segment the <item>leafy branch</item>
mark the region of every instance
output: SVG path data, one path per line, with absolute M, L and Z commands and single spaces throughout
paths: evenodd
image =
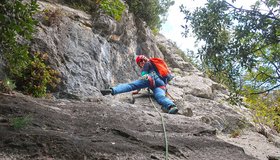
M 279 87 L 280 87 L 280 83 L 279 85 L 277 85 L 268 89 L 267 89 L 263 91 L 250 93 L 250 94 L 255 95 L 256 94 L 260 94 L 267 93 Z

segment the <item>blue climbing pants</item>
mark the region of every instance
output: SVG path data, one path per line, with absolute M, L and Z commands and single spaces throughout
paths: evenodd
M 114 87 L 112 87 L 112 95 L 128 92 L 145 88 L 149 88 L 153 91 L 154 97 L 159 104 L 162 105 L 162 109 L 167 110 L 168 112 L 169 107 L 174 104 L 169 98 L 164 95 L 166 95 L 166 91 L 165 87 L 163 88 L 162 86 L 166 86 L 165 85 L 164 81 L 160 79 L 157 75 L 153 74 L 151 75 L 150 75 L 154 81 L 154 86 L 151 87 L 150 81 L 147 79 L 142 79 L 136 80 L 130 83 L 128 83 L 120 84 Z

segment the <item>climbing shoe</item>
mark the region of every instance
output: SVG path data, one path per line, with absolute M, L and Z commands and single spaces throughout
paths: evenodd
M 170 106 L 168 113 L 171 114 L 176 114 L 178 112 L 178 108 L 174 105 Z
M 161 107 L 161 108 L 164 113 L 168 113 L 169 110 L 163 107 Z
M 104 95 L 102 96 L 106 95 L 112 94 L 112 89 L 103 89 L 105 90 L 100 90 L 102 95 Z

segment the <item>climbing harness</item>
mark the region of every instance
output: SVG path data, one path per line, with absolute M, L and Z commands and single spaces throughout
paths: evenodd
M 153 106 L 156 110 L 160 116 L 161 118 L 164 135 L 164 137 L 165 141 L 164 139 L 165 143 L 165 160 L 168 160 L 168 143 L 166 130 L 165 125 L 165 123 L 162 115 L 156 107 L 155 104 L 154 104 L 152 99 L 151 96 L 150 90 L 148 90 L 149 94 L 149 98 Z

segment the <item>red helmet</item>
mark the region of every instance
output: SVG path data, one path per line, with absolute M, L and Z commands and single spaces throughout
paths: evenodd
M 137 65 L 140 61 L 148 59 L 147 58 L 147 57 L 143 55 L 138 55 L 135 60 L 136 60 Z

